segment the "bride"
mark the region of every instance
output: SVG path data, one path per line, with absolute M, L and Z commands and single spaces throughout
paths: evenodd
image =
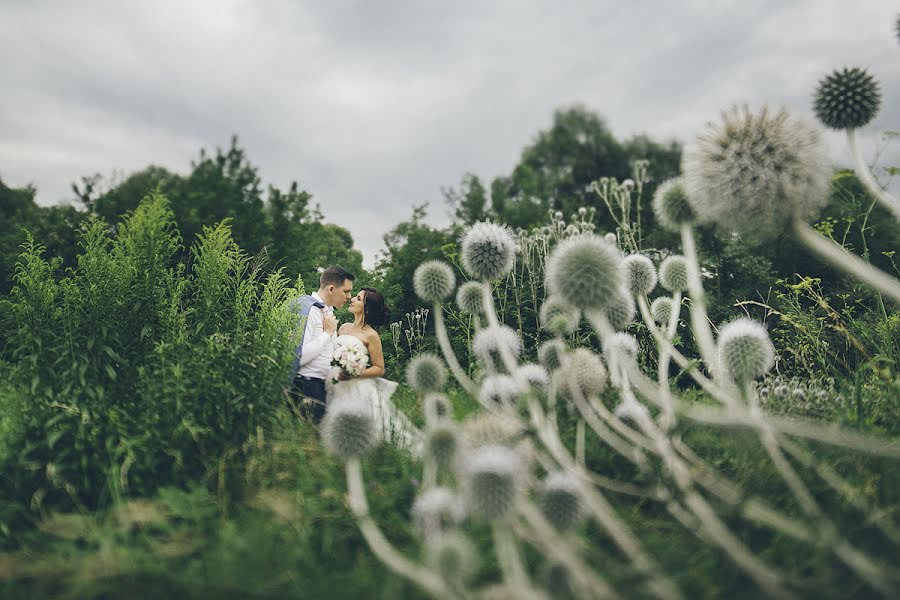
M 376 329 L 387 322 L 388 312 L 383 296 L 374 288 L 364 287 L 350 301 L 349 310 L 354 318 L 354 322 L 341 325 L 336 340 L 336 348 L 356 346 L 369 356 L 369 366 L 354 377 L 336 367 L 338 374 L 329 381 L 327 395 L 329 404 L 338 403 L 344 398 L 362 397 L 367 400 L 373 414 L 376 432 L 379 439 L 390 442 L 415 454 L 420 452 L 423 436 L 405 415 L 394 407 L 390 399 L 399 384 L 383 378 L 385 366 L 381 339 Z

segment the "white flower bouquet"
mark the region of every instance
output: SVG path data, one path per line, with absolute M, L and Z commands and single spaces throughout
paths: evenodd
M 357 377 L 368 365 L 368 357 L 362 349 L 357 346 L 353 345 L 338 344 L 335 349 L 333 355 L 332 365 L 338 367 L 341 371 L 345 372 L 352 377 Z M 334 376 L 335 382 L 338 378 L 340 371 L 336 371 Z

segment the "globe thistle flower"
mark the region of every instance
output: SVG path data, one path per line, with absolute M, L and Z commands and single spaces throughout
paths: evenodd
M 477 222 L 464 235 L 460 243 L 462 263 L 465 270 L 474 278 L 480 280 L 491 280 L 503 277 L 509 273 L 514 265 L 517 244 L 512 231 L 506 226 L 489 222 Z
M 426 535 L 457 525 L 465 519 L 465 509 L 461 498 L 450 489 L 438 486 L 429 488 L 420 494 L 413 503 L 412 512 L 413 520 L 419 531 Z
M 631 360 L 636 360 L 638 355 L 639 349 L 637 341 L 634 336 L 624 332 L 617 332 L 604 341 L 603 346 L 603 351 L 605 356 L 612 351 L 617 351 L 621 357 Z
M 518 367 L 514 373 L 515 377 L 523 389 L 527 389 L 531 387 L 541 390 L 545 389 L 549 382 L 549 374 L 545 368 L 538 364 L 528 363 Z
M 651 314 L 655 322 L 662 324 L 666 324 L 670 322 L 673 306 L 673 301 L 671 297 L 662 296 L 653 300 L 650 307 Z
M 453 292 L 455 282 L 455 278 L 452 268 L 444 262 L 432 259 L 421 264 L 414 272 L 413 285 L 416 295 L 427 302 L 441 302 Z
M 547 285 L 551 293 L 577 308 L 584 310 L 594 309 L 603 310 L 610 303 L 621 286 L 623 277 L 620 269 L 621 257 L 617 249 L 592 233 L 565 240 L 558 244 L 548 259 L 546 270 Z
M 449 400 L 445 394 L 432 392 L 426 394 L 423 403 L 423 413 L 425 417 L 426 423 L 431 424 L 444 420 L 450 419 L 452 415 L 452 407 Z
M 865 69 L 844 67 L 840 70 L 836 70 L 819 82 L 814 97 L 813 107 L 818 118 L 826 126 L 832 129 L 843 130 L 856 129 L 867 125 L 879 112 L 881 97 L 878 82 Z
M 540 508 L 545 518 L 555 527 L 560 530 L 570 530 L 579 523 L 583 515 L 582 499 L 578 480 L 573 474 L 565 472 L 555 472 L 550 474 L 543 480 L 543 486 L 540 496 Z
M 577 348 L 568 354 L 568 358 L 565 364 L 557 373 L 560 383 L 560 396 L 570 399 L 579 391 L 583 397 L 591 397 L 601 394 L 606 387 L 606 370 L 602 361 L 598 355 L 586 348 Z
M 524 390 L 517 379 L 510 375 L 488 375 L 481 383 L 479 390 L 479 400 L 482 405 L 490 407 L 496 406 L 509 405 L 515 406 L 519 396 Z
M 655 287 L 657 283 L 657 273 L 654 265 L 650 258 L 642 254 L 632 254 L 625 256 L 622 262 L 622 266 L 625 276 L 625 281 L 626 287 L 631 295 L 636 296 L 642 296 L 650 293 Z
M 431 425 L 427 428 L 424 444 L 424 455 L 432 460 L 440 467 L 445 468 L 450 466 L 456 458 L 459 447 L 459 442 L 457 430 L 455 425 L 450 419 L 445 419 Z
M 635 304 L 632 296 L 623 290 L 618 291 L 613 299 L 606 308 L 604 313 L 611 327 L 616 330 L 620 330 L 624 329 L 634 320 L 636 312 Z M 594 314 L 593 310 L 588 314 Z
M 415 390 L 421 393 L 439 392 L 446 386 L 448 377 L 446 368 L 439 357 L 431 353 L 421 353 L 414 357 L 409 363 L 406 370 L 406 378 L 409 385 Z
M 474 337 L 472 343 L 472 350 L 484 364 L 491 364 L 495 356 L 501 352 L 501 348 L 506 348 L 515 358 L 520 354 L 522 347 L 522 342 L 517 332 L 509 327 L 504 325 L 487 327 L 479 331 Z
M 514 508 L 521 486 L 521 461 L 518 455 L 511 449 L 502 445 L 491 444 L 482 446 L 471 452 L 464 462 L 460 474 L 465 494 L 465 500 L 469 514 L 487 520 L 500 519 L 511 513 Z
M 664 228 L 670 231 L 679 232 L 684 224 L 691 224 L 697 219 L 688 201 L 682 177 L 676 177 L 666 181 L 659 186 L 654 195 L 652 203 L 654 213 L 657 219 Z
M 747 383 L 765 374 L 774 364 L 774 348 L 763 325 L 746 318 L 739 318 L 721 327 L 718 344 L 720 362 L 738 383 Z
M 457 586 L 467 583 L 476 572 L 478 551 L 470 541 L 464 535 L 457 531 L 448 531 L 432 537 L 427 540 L 426 547 L 426 563 L 446 581 Z
M 457 291 L 456 300 L 457 304 L 462 311 L 472 315 L 477 315 L 483 312 L 484 308 L 484 290 L 481 282 L 470 281 L 462 284 Z
M 555 296 L 550 296 L 544 300 L 539 311 L 539 315 L 541 326 L 546 330 L 556 336 L 560 337 L 572 334 L 577 329 L 580 319 L 580 314 L 579 310 Z
M 627 402 L 622 402 L 614 409 L 614 415 L 627 425 L 633 429 L 638 430 L 640 421 L 651 417 L 648 409 L 644 405 L 634 401 Z
M 484 411 L 478 411 L 463 421 L 461 429 L 462 439 L 466 447 L 470 449 L 475 449 L 483 445 L 496 444 L 512 447 L 519 442 L 524 432 L 522 425 L 518 420 L 511 416 L 498 413 L 492 413 Z
M 688 280 L 688 267 L 686 257 L 679 255 L 671 255 L 661 263 L 659 271 L 659 280 L 661 285 L 670 292 L 682 291 L 687 288 Z
M 543 365 L 550 371 L 554 371 L 558 369 L 565 363 L 566 359 L 567 348 L 565 344 L 562 340 L 557 339 L 544 342 L 538 349 L 538 356 L 539 362 Z
M 708 132 L 684 150 L 682 164 L 687 199 L 700 222 L 715 224 L 725 231 L 737 231 L 749 239 L 766 240 L 783 231 L 793 218 L 809 219 L 815 216 L 827 202 L 830 189 L 831 167 L 821 133 L 807 122 L 791 117 L 784 109 L 772 115 L 766 107 L 758 114 L 752 114 L 747 107 L 735 108 L 723 114 L 722 124 L 710 124 Z
M 603 240 L 611 246 L 617 249 L 617 245 L 618 241 L 617 237 L 615 233 L 610 232 L 605 234 Z
M 348 397 L 338 402 L 330 404 L 322 424 L 322 438 L 323 444 L 328 452 L 344 460 L 365 455 L 375 444 L 377 439 L 375 425 L 371 409 L 367 402 L 361 397 Z

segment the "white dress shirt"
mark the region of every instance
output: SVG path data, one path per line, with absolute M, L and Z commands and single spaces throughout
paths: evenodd
M 333 357 L 335 333 L 330 334 L 324 331 L 324 314 L 333 314 L 333 308 L 327 305 L 322 310 L 314 306 L 310 310 L 307 318 L 299 370 L 299 375 L 310 378 L 327 379 L 331 373 L 331 364 Z M 316 292 L 310 295 L 317 301 L 325 304 Z

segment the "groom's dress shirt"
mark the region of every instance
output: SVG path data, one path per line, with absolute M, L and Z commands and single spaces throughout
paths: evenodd
M 330 376 L 335 336 L 324 331 L 323 323 L 324 313 L 333 314 L 333 308 L 327 305 L 322 310 L 314 307 L 308 313 L 300 363 L 299 376 L 318 379 L 326 379 Z M 312 296 L 317 302 L 324 303 L 317 293 L 313 293 Z

